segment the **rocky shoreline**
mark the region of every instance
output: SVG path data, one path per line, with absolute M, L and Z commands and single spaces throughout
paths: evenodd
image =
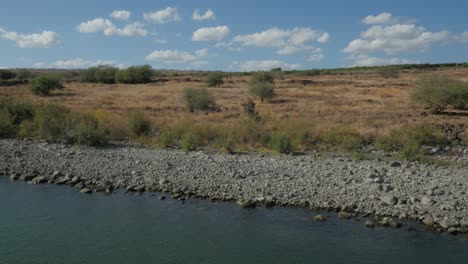
M 337 211 L 340 218 L 346 219 L 358 215 L 375 217 L 365 223 L 370 228 L 376 225 L 400 227 L 402 220 L 414 220 L 438 230 L 454 233 L 468 233 L 468 168 L 448 167 L 447 168 L 409 162 L 368 160 L 354 161 L 343 157 L 331 158 L 320 158 L 313 155 L 297 156 L 273 156 L 258 154 L 238 155 L 209 154 L 171 150 L 154 150 L 124 145 L 100 149 L 24 140 L 0 140 L 0 175 L 36 184 L 48 183 L 73 186 L 83 193 L 123 191 L 136 192 L 165 192 L 182 201 L 190 197 L 194 197 L 225 201 L 236 201 L 241 207 L 269 206 L 290 206 Z M 325 216 L 318 215 L 314 218 L 318 221 L 325 221 Z

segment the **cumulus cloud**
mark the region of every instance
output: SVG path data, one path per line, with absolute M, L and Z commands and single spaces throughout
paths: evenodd
M 314 54 L 310 56 L 307 60 L 307 61 L 312 62 L 317 62 L 321 61 L 326 57 L 323 54 L 319 53 L 315 54 Z
M 193 14 L 193 15 L 192 19 L 196 21 L 211 20 L 215 20 L 216 18 L 214 12 L 210 9 L 209 9 L 202 15 L 201 15 L 199 10 L 197 9 L 196 9 Z
M 346 58 L 346 60 L 352 61 L 350 66 L 375 66 L 392 65 L 409 64 L 413 64 L 420 63 L 419 61 L 415 60 L 411 60 L 400 58 L 388 58 L 376 57 L 364 55 L 360 54 L 362 55 L 353 55 Z
M 394 17 L 392 17 L 394 16 L 390 13 L 385 12 L 377 15 L 370 15 L 363 19 L 362 21 L 363 23 L 368 25 L 381 24 L 398 23 L 398 19 Z
M 51 31 L 44 31 L 40 33 L 28 34 L 19 34 L 16 32 L 11 32 L 4 29 L 0 27 L 0 38 L 6 39 L 15 42 L 18 47 L 25 48 L 37 48 L 48 47 L 54 44 L 58 43 L 58 36 L 55 32 Z
M 466 43 L 468 43 L 468 31 L 464 32 L 463 32 L 460 37 L 461 42 Z
M 78 57 L 78 58 L 71 59 L 65 60 L 60 60 L 56 61 L 51 64 L 53 68 L 68 69 L 75 69 L 86 68 L 101 65 L 109 65 L 114 66 L 120 68 L 125 68 L 125 65 L 121 64 L 116 64 L 112 61 L 96 60 L 89 60 Z M 43 67 L 47 66 L 47 64 L 41 63 L 43 64 L 38 64 L 36 65 L 41 65 Z
M 230 32 L 230 30 L 228 26 L 220 26 L 216 27 L 209 27 L 201 28 L 197 30 L 193 33 L 192 40 L 195 41 L 220 41 L 224 39 Z
M 411 23 L 403 24 L 395 21 L 393 24 L 385 25 L 374 25 L 365 31 L 361 33 L 360 38 L 352 40 L 344 50 L 345 53 L 358 54 L 366 54 L 382 52 L 389 54 L 393 54 L 412 51 L 423 51 L 436 44 L 440 44 L 448 41 L 452 39 L 451 34 L 447 31 L 431 32 L 420 26 Z M 364 22 L 373 23 L 387 21 L 386 16 L 377 16 L 370 19 L 366 18 Z
M 152 22 L 162 24 L 175 21 L 180 21 L 181 19 L 176 7 L 168 7 L 165 9 L 159 10 L 154 12 L 146 13 L 144 13 L 144 19 L 149 22 Z
M 110 18 L 111 17 L 118 20 L 129 20 L 131 16 L 131 12 L 126 10 L 115 10 L 110 14 Z
M 243 71 L 267 71 L 278 67 L 283 69 L 290 70 L 298 69 L 298 68 L 302 66 L 298 64 L 290 64 L 277 60 L 249 60 L 251 61 L 239 62 L 233 62 L 232 67 L 236 68 Z
M 144 59 L 151 61 L 159 62 L 163 64 L 191 64 L 195 66 L 207 65 L 207 62 L 199 60 L 208 55 L 208 49 L 199 49 L 193 54 L 185 51 L 171 50 L 156 50 L 150 54 Z
M 96 19 L 85 22 L 80 23 L 80 24 L 77 28 L 78 31 L 82 33 L 94 33 L 101 32 L 107 36 L 113 36 L 113 35 L 129 37 L 136 36 L 144 36 L 148 35 L 148 31 L 144 28 L 142 24 L 135 22 L 127 25 L 122 28 L 117 28 L 110 20 L 101 18 L 96 18 Z
M 325 32 L 320 32 L 310 28 L 281 29 L 274 27 L 261 32 L 245 35 L 234 36 L 233 41 L 239 43 L 244 46 L 251 46 L 262 47 L 277 48 L 277 54 L 283 55 L 287 55 L 316 49 L 309 43 L 312 42 L 326 43 L 329 39 L 329 33 Z

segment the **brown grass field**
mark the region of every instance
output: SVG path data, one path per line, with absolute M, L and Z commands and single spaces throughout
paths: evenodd
M 285 75 L 283 79 L 276 81 L 276 97 L 269 102 L 261 103 L 256 99 L 257 111 L 264 117 L 275 122 L 283 120 L 297 120 L 320 129 L 324 129 L 341 124 L 351 125 L 364 135 L 385 132 L 390 129 L 414 123 L 443 124 L 468 124 L 468 112 L 453 112 L 441 115 L 425 115 L 423 107 L 412 104 L 410 97 L 416 79 L 421 76 L 435 74 L 468 81 L 468 68 L 447 68 L 427 71 L 417 70 L 402 71 L 399 78 L 384 78 L 372 71 L 343 72 L 337 75 L 324 75 L 312 77 Z M 216 88 L 209 88 L 221 110 L 217 112 L 201 112 L 191 113 L 186 110 L 183 92 L 185 88 L 205 87 L 204 76 L 179 76 L 177 77 L 165 77 L 165 80 L 142 85 L 106 84 L 65 83 L 65 89 L 54 93 L 51 97 L 40 97 L 32 95 L 25 86 L 0 87 L 0 94 L 35 101 L 54 101 L 75 110 L 85 111 L 99 109 L 104 109 L 121 115 L 129 110 L 139 110 L 147 113 L 156 124 L 165 125 L 181 120 L 191 119 L 198 123 L 225 124 L 233 123 L 246 117 L 241 105 L 242 100 L 249 97 L 247 83 L 250 77 L 236 77 L 227 80 L 223 86 Z

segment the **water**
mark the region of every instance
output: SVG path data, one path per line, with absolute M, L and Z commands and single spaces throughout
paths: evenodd
M 102 194 L 84 195 L 70 188 L 61 186 L 41 185 L 36 186 L 0 179 L 0 264 L 33 263 L 179 263 L 390 263 L 465 263 L 468 258 L 468 243 L 457 237 L 427 232 L 384 229 L 368 230 L 357 220 L 342 221 L 335 219 L 320 224 L 311 220 L 311 213 L 306 210 L 284 208 L 245 210 L 232 203 L 212 203 L 205 201 L 191 200 L 184 204 L 171 200 L 161 201 L 149 194 L 140 195 L 120 194 L 108 195 Z

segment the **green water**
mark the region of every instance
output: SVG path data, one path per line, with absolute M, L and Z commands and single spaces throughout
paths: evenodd
M 139 195 L 120 194 L 108 195 L 100 194 L 84 195 L 70 188 L 46 185 L 34 186 L 23 183 L 16 183 L 0 178 L 0 264 L 29 263 L 238 263 L 424 263 L 468 263 L 468 244 L 459 237 L 420 231 L 382 229 L 368 230 L 357 220 L 343 221 L 333 219 L 324 223 L 317 223 L 311 220 L 311 213 L 306 210 L 284 208 L 245 210 L 232 203 L 212 203 L 205 201 L 192 200 L 182 204 L 172 200 L 161 201 L 149 194 Z

